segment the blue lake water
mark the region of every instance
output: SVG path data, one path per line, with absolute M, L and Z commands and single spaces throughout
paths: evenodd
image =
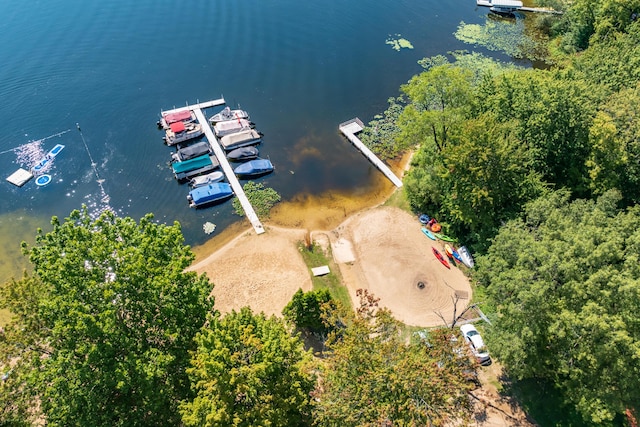
M 229 105 L 247 110 L 265 138 L 260 151 L 271 159 L 277 171 L 260 180 L 277 190 L 285 200 L 301 194 L 318 194 L 328 191 L 362 191 L 373 184 L 371 166 L 339 133 L 337 124 L 357 116 L 366 122 L 386 108 L 387 98 L 397 95 L 399 86 L 421 70 L 417 59 L 469 47 L 452 36 L 459 23 L 484 23 L 487 11 L 470 0 L 402 0 L 301 2 L 292 0 L 123 1 L 48 0 L 28 2 L 5 2 L 0 31 L 0 116 L 3 120 L 0 136 L 0 170 L 4 175 L 0 185 L 0 240 L 15 253 L 19 242 L 54 215 L 64 217 L 84 203 L 94 212 L 106 207 L 137 219 L 151 211 L 160 222 L 181 221 L 188 244 L 200 244 L 208 238 L 201 225 L 209 220 L 222 229 L 239 218 L 231 213 L 231 203 L 205 210 L 189 209 L 186 201 L 187 187 L 174 181 L 168 163 L 172 149 L 164 145 L 156 125 L 161 109 L 223 97 Z M 28 147 L 45 153 L 57 143 L 66 145 L 49 172 L 53 179 L 49 185 L 38 188 L 33 180 L 20 189 L 3 180 L 23 164 L 15 148 L 60 132 L 64 133 Z M 384 41 L 398 33 L 415 47 L 395 51 Z

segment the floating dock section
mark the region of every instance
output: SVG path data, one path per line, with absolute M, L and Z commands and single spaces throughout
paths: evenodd
M 403 183 L 390 169 L 387 165 L 382 162 L 377 156 L 356 137 L 356 134 L 364 129 L 364 125 L 360 119 L 355 118 L 339 125 L 339 129 L 362 153 L 366 157 L 397 187 L 402 187 Z
M 489 7 L 493 12 L 500 13 L 505 13 L 509 14 L 518 11 L 540 13 L 555 14 L 559 15 L 563 13 L 550 8 L 546 8 L 524 7 L 522 1 L 518 0 L 476 0 L 477 6 Z

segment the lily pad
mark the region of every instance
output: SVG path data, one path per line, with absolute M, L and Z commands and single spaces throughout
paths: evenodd
M 394 50 L 399 51 L 404 48 L 407 49 L 413 49 L 413 46 L 409 40 L 402 38 L 400 34 L 396 34 L 395 36 L 389 36 L 386 41 L 385 43 L 391 45 Z

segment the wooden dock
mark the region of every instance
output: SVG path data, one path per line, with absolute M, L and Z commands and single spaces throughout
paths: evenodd
M 231 166 L 227 159 L 224 151 L 220 145 L 211 128 L 208 121 L 202 112 L 202 108 L 206 108 L 212 106 L 222 104 L 211 104 L 211 102 L 218 102 L 219 100 L 190 106 L 182 108 L 193 110 L 198 121 L 202 126 L 204 132 L 217 158 L 224 173 L 236 196 L 240 202 L 245 213 L 257 234 L 263 234 L 265 230 L 246 195 Z M 172 110 L 169 112 L 176 112 L 180 110 Z
M 364 129 L 364 125 L 360 119 L 355 118 L 339 125 L 339 129 L 347 138 L 350 141 L 390 180 L 399 188 L 403 185 L 402 181 L 391 171 L 389 167 L 385 164 L 367 147 L 356 137 L 356 134 Z
M 208 101 L 201 103 L 191 105 L 187 105 L 183 107 L 175 108 L 171 110 L 167 110 L 161 112 L 163 116 L 169 114 L 171 114 L 187 110 L 195 111 L 195 109 L 200 109 L 200 110 L 211 107 L 223 105 L 226 103 L 223 97 L 219 99 Z

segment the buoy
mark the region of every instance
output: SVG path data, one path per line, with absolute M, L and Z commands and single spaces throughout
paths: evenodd
M 43 175 L 38 176 L 35 181 L 36 185 L 41 186 L 43 186 L 49 184 L 51 181 L 51 176 L 47 174 L 43 174 Z

